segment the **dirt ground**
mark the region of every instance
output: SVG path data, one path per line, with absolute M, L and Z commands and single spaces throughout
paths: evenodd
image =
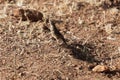
M 0 80 L 120 80 L 120 0 L 24 0 L 20 0 L 16 1 L 12 0 L 0 0 Z M 30 18 L 24 21 L 19 18 L 27 17 L 20 14 L 18 16 L 10 15 L 15 13 L 13 10 L 18 8 L 35 10 L 42 13 L 45 19 L 46 18 L 50 17 L 56 21 L 56 26 L 64 37 L 69 47 L 69 48 L 63 45 L 58 43 L 51 35 L 50 28 L 49 30 L 50 25 L 46 23 L 46 28 L 44 28 L 44 20 L 39 21 L 31 21 Z M 98 65 L 105 65 L 109 67 L 112 71 L 104 72 L 95 72 L 91 70 Z

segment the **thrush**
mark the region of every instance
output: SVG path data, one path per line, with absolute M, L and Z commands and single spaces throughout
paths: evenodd
M 66 41 L 64 37 L 60 32 L 55 25 L 55 22 L 53 20 L 49 20 L 50 28 L 51 33 L 52 37 L 56 39 L 58 44 L 60 40 L 61 41 L 66 45 L 67 45 Z

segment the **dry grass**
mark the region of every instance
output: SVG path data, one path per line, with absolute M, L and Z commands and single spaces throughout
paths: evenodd
M 119 60 L 120 54 L 120 16 L 119 0 L 114 0 L 114 2 L 107 0 L 86 0 L 88 1 L 82 0 L 48 0 L 50 1 L 44 0 L 30 0 L 32 1 L 26 0 L 27 1 L 21 0 L 16 1 L 18 2 L 14 2 L 9 3 L 6 1 L 0 4 L 1 8 L 0 9 L 0 62 L 0 76 L 1 80 L 60 80 L 91 80 L 95 79 L 112 80 L 112 79 L 116 80 L 120 80 L 120 58 Z M 12 16 L 13 12 L 12 10 L 19 8 L 33 10 L 40 12 L 44 15 L 44 19 L 49 17 L 57 21 L 56 26 L 64 36 L 69 46 L 67 47 L 58 44 L 55 39 L 52 38 L 49 28 L 49 23 L 45 24 L 45 21 L 37 21 L 33 22 L 28 19 L 26 21 L 22 21 L 22 19 L 16 19 L 16 17 Z M 112 69 L 116 69 L 112 72 L 95 73 L 91 71 L 93 67 L 98 64 L 108 65 Z

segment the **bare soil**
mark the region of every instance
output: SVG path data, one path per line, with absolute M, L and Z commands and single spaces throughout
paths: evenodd
M 120 80 L 120 0 L 34 0 L 31 1 L 27 0 L 23 2 L 22 6 L 18 6 L 22 0 L 15 1 L 11 2 L 12 0 L 5 1 L 1 0 L 0 3 L 1 8 L 0 17 L 0 80 Z M 11 15 L 11 10 L 16 8 L 31 9 L 41 12 L 44 16 L 45 19 L 49 16 L 56 21 L 56 26 L 65 38 L 67 42 L 69 47 L 65 47 L 64 45 L 60 45 L 56 40 L 52 38 L 49 28 L 49 23 L 46 25 L 47 29 L 43 28 L 44 21 L 30 21 L 29 19 L 25 21 L 20 21 L 21 16 L 15 17 Z M 110 72 L 100 72 L 102 73 L 93 72 L 92 69 L 97 65 L 105 65 L 109 67 L 114 70 Z M 7 4 L 11 4 L 9 5 L 6 7 Z

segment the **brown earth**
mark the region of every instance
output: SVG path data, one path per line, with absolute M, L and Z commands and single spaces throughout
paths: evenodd
M 13 0 L 8 0 L 6 4 L 3 0 L 0 0 L 1 4 L 0 3 L 1 8 L 0 17 L 0 80 L 120 80 L 120 0 L 34 0 L 30 1 L 28 0 L 24 1 L 22 6 L 19 6 L 21 0 L 10 2 Z M 32 9 L 36 11 L 41 12 L 44 16 L 44 18 L 48 18 L 49 16 L 56 21 L 56 26 L 64 36 L 67 42 L 69 47 L 65 47 L 64 45 L 60 45 L 56 40 L 52 38 L 49 28 L 49 24 L 50 23 L 46 24 L 47 29 L 43 29 L 44 21 L 36 21 L 32 22 L 29 18 L 25 21 L 22 21 L 12 15 L 14 11 L 12 12 L 13 9 L 17 9 L 19 8 L 28 9 Z M 103 72 L 93 72 L 92 69 L 98 65 L 105 65 L 109 67 L 113 71 Z

